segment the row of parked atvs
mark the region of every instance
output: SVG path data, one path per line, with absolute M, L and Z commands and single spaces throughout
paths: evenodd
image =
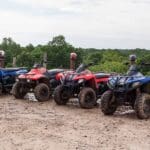
M 91 63 L 89 64 L 82 64 L 74 71 L 69 70 L 57 69 L 47 70 L 47 69 L 36 64 L 28 73 L 25 68 L 5 69 L 0 69 L 0 92 L 6 92 L 10 91 L 15 98 L 19 99 L 23 99 L 26 94 L 30 92 L 33 92 L 35 96 L 38 101 L 44 101 L 49 100 L 51 96 L 55 96 L 54 97 L 55 102 L 59 105 L 64 105 L 68 102 L 70 98 L 78 98 L 80 106 L 84 108 L 90 109 L 97 105 L 97 100 L 101 97 L 101 108 L 102 112 L 106 115 L 112 115 L 116 110 L 118 106 L 123 105 L 131 106 L 136 112 L 138 118 L 142 119 L 146 119 L 150 117 L 150 77 L 143 76 L 141 73 L 137 72 L 131 76 L 122 76 L 115 74 L 110 74 L 101 72 L 97 73 L 92 73 L 86 69 L 93 64 Z M 15 79 L 16 75 L 18 77 Z

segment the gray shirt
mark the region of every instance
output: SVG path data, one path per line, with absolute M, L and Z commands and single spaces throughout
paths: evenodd
M 138 72 L 138 68 L 136 64 L 132 64 L 134 65 L 131 65 L 127 73 L 128 76 L 131 76 L 137 73 Z

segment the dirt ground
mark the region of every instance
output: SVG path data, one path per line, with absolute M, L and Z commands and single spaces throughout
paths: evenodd
M 112 116 L 107 117 L 103 115 L 99 108 L 95 108 L 90 110 L 81 109 L 78 105 L 78 101 L 72 101 L 66 106 L 57 106 L 54 101 L 40 102 L 31 101 L 27 100 L 16 100 L 11 96 L 1 96 L 0 99 L 0 150 L 15 150 L 19 149 L 24 150 L 86 150 L 150 150 L 150 120 L 138 120 L 135 115 L 134 111 L 130 110 L 124 111 L 118 111 Z

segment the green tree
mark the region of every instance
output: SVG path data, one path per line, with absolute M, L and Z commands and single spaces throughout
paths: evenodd
M 50 40 L 48 43 L 48 45 L 53 46 L 58 46 L 56 47 L 61 46 L 66 46 L 67 44 L 66 40 L 65 42 L 65 37 L 62 35 L 61 35 L 54 37 L 51 42 Z

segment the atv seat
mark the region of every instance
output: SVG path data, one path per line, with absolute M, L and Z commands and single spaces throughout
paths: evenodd
M 101 78 L 105 78 L 106 76 L 106 78 L 110 76 L 110 74 L 102 73 L 96 73 L 95 76 L 97 79 Z
M 50 69 L 52 70 L 48 70 L 48 73 L 52 75 L 56 74 L 60 72 L 63 72 L 65 70 L 61 69 Z
M 52 70 L 48 70 L 48 74 L 47 74 L 49 78 L 52 78 L 50 79 L 55 78 L 56 74 L 61 73 L 59 72 L 64 72 L 64 70 L 62 69 L 50 69 Z

